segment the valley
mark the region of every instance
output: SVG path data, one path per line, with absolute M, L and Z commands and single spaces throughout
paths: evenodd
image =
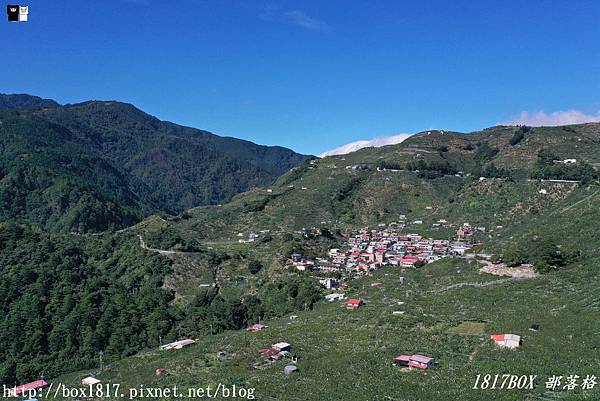
M 184 390 L 202 387 L 252 388 L 257 399 L 290 400 L 410 400 L 415 393 L 422 399 L 449 400 L 585 400 L 600 396 L 597 389 L 580 387 L 549 392 L 545 382 L 555 375 L 597 376 L 599 336 L 598 270 L 600 194 L 596 166 L 600 164 L 600 124 L 561 127 L 495 127 L 475 133 L 428 131 L 417 134 L 399 144 L 318 159 L 298 156 L 276 179 L 244 185 L 225 197 L 211 198 L 207 204 L 189 208 L 183 203 L 159 211 L 157 200 L 170 197 L 134 168 L 117 152 L 101 163 L 123 179 L 106 181 L 114 196 L 96 199 L 102 207 L 135 211 L 127 225 L 123 219 L 100 230 L 54 224 L 37 213 L 31 196 L 17 218 L 5 217 L 0 226 L 0 249 L 5 315 L 2 343 L 7 345 L 0 372 L 5 382 L 19 384 L 43 374 L 49 383 L 75 387 L 88 375 L 106 384 L 119 383 L 124 389 L 145 387 L 164 388 L 175 385 Z M 33 121 L 58 134 L 56 145 L 72 141 L 86 151 L 109 144 L 94 144 L 95 135 L 114 135 L 105 125 L 108 117 L 140 129 L 131 140 L 159 129 L 182 138 L 193 133 L 141 116 L 137 110 L 118 104 L 88 103 L 27 111 L 4 111 L 1 121 L 23 124 L 25 132 L 33 133 Z M 537 375 L 534 388 L 506 390 L 478 388 L 477 375 Z M 400 356 L 432 358 L 426 369 L 397 367 Z M 519 348 L 500 348 L 490 336 L 499 333 L 520 336 Z M 76 173 L 60 157 L 47 163 L 67 175 Z M 188 338 L 196 341 L 179 349 L 159 350 L 161 345 Z M 27 327 L 36 334 L 15 342 L 19 327 Z M 34 181 L 32 194 L 51 190 Z M 290 352 L 272 348 L 281 343 L 290 344 Z M 146 199 L 135 188 L 153 189 Z M 5 187 L 14 173 L 6 169 Z M 31 135 L 34 144 L 41 136 Z

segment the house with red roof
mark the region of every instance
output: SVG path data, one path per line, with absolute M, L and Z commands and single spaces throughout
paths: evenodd
M 394 364 L 404 367 L 412 368 L 427 369 L 432 368 L 435 364 L 436 360 L 433 358 L 418 354 L 414 354 L 410 355 L 401 355 L 394 358 Z
M 401 257 L 400 262 L 400 266 L 409 268 L 414 267 L 414 265 L 420 261 L 421 260 L 417 257 L 412 255 L 409 255 Z
M 263 359 L 275 361 L 280 359 L 283 357 L 283 353 L 279 350 L 272 348 L 268 348 L 266 349 L 259 349 L 258 351 L 260 355 Z
M 9 390 L 10 395 L 15 397 L 22 394 L 26 394 L 28 392 L 40 389 L 49 386 L 47 382 L 43 380 L 38 380 L 32 382 L 20 385 L 13 388 Z
M 521 343 L 521 338 L 519 335 L 511 334 L 505 334 L 495 333 L 490 336 L 493 341 L 499 346 L 503 348 L 508 348 L 513 349 L 519 347 Z
M 248 327 L 246 330 L 250 332 L 257 332 L 268 327 L 268 326 L 261 324 L 257 324 L 254 324 Z
M 354 310 L 364 305 L 364 301 L 361 299 L 356 299 L 352 298 L 354 299 L 349 299 L 347 303 L 346 304 L 346 308 L 349 310 Z

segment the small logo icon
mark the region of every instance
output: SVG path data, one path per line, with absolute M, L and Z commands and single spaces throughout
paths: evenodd
M 28 20 L 28 15 L 29 13 L 28 6 L 19 6 L 19 22 L 27 22 Z
M 9 22 L 18 22 L 19 20 L 19 5 L 7 5 L 7 9 L 8 19 Z
M 27 22 L 29 13 L 29 6 L 13 5 L 7 5 L 7 13 L 9 22 Z

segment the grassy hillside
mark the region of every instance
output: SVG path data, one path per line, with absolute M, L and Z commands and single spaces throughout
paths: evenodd
M 529 180 L 537 171 L 542 179 L 545 171 L 562 169 L 570 173 L 569 167 L 541 165 L 540 151 L 549 152 L 559 160 L 570 158 L 579 160 L 575 169 L 591 168 L 600 162 L 600 124 L 585 124 L 576 126 L 540 128 L 497 127 L 471 134 L 462 134 L 439 131 L 420 133 L 398 145 L 365 149 L 346 155 L 328 157 L 306 163 L 281 176 L 271 185 L 236 196 L 232 202 L 219 206 L 198 207 L 185 212 L 173 225 L 196 238 L 235 239 L 235 234 L 263 230 L 286 231 L 325 224 L 333 228 L 394 222 L 403 214 L 409 219 L 439 219 L 447 216 L 488 224 L 498 220 L 536 213 L 568 195 L 574 185 Z M 538 192 L 543 189 L 551 189 L 547 197 Z M 546 178 L 562 178 L 554 172 Z
M 264 321 L 270 327 L 259 333 L 227 332 L 213 336 L 199 335 L 199 343 L 187 349 L 165 352 L 151 350 L 115 363 L 104 371 L 88 370 L 58 378 L 54 381 L 75 386 L 81 377 L 94 372 L 104 383 L 121 383 L 124 389 L 141 386 L 164 387 L 176 384 L 184 388 L 210 385 L 214 388 L 220 383 L 255 388 L 256 399 L 291 400 L 366 400 L 383 399 L 406 400 L 546 400 L 545 381 L 550 375 L 595 374 L 594 368 L 600 360 L 596 351 L 599 313 L 597 305 L 598 270 L 594 263 L 575 267 L 556 274 L 531 280 L 507 282 L 491 276 L 483 277 L 477 274 L 475 264 L 449 260 L 429 265 L 423 269 L 404 272 L 391 268 L 383 269 L 373 276 L 354 282 L 347 294 L 366 299 L 367 305 L 356 311 L 347 311 L 339 302 L 322 304 L 309 312 L 300 312 L 297 320 L 284 319 Z M 535 390 L 472 390 L 477 374 L 538 375 Z M 254 369 L 253 365 L 261 360 L 257 351 L 278 341 L 286 341 L 292 344 L 293 352 L 300 357 L 297 364 L 301 370 L 290 377 L 282 372 L 287 361 L 279 361 L 264 369 Z M 440 358 L 437 367 L 429 372 L 416 371 L 404 372 L 390 364 L 398 354 L 418 352 Z M 488 337 L 492 332 L 512 332 L 523 336 L 523 346 L 514 351 L 497 349 Z M 558 394 L 562 400 L 590 400 L 599 398 L 598 389 L 591 391 L 578 390 Z M 487 283 L 485 287 L 468 286 L 446 289 L 459 283 Z M 167 369 L 168 375 L 157 378 L 154 371 L 159 368 Z M 526 329 L 532 322 L 541 325 L 537 333 Z M 376 289 L 369 285 L 375 280 L 384 284 Z M 406 284 L 400 286 L 398 276 L 406 277 Z M 391 315 L 398 310 L 405 311 L 403 315 Z

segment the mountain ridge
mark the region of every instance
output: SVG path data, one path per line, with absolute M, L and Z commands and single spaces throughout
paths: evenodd
M 4 94 L 0 93 L 0 110 L 5 109 L 32 109 L 53 108 L 62 106 L 59 103 L 51 99 L 46 99 L 36 96 L 25 94 Z
M 12 99 L 0 104 L 0 173 L 0 193 L 7 218 L 17 218 L 22 222 L 34 222 L 48 229 L 71 230 L 83 232 L 122 228 L 152 213 L 174 214 L 194 206 L 226 202 L 236 194 L 267 183 L 286 171 L 311 157 L 280 147 L 268 147 L 233 138 L 221 137 L 210 132 L 162 121 L 127 103 L 112 101 L 90 101 L 54 107 L 37 107 L 47 102 L 40 98 L 26 95 L 10 96 L 5 94 L 4 99 Z M 33 186 L 25 189 L 19 182 L 19 173 L 24 171 Z M 92 217 L 92 210 L 110 205 L 110 211 L 101 212 L 102 218 Z M 105 184 L 98 190 L 92 183 L 99 180 Z M 66 176 L 72 177 L 69 186 L 62 181 Z M 65 221 L 72 211 L 76 215 Z M 72 188 L 74 180 L 80 182 Z M 102 162 L 111 168 L 101 167 Z

